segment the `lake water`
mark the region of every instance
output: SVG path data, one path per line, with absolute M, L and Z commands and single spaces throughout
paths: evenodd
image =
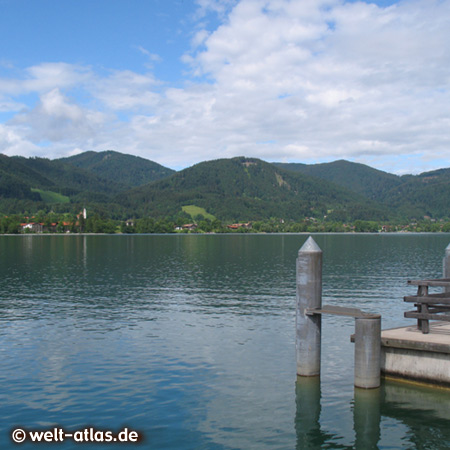
M 296 380 L 295 345 L 295 258 L 308 235 L 207 235 L 47 236 L 0 236 L 0 448 L 18 448 L 10 438 L 12 429 L 41 430 L 63 427 L 68 433 L 91 427 L 101 430 L 135 430 L 144 438 L 140 444 L 81 445 L 68 438 L 63 444 L 21 444 L 19 448 L 114 448 L 183 449 L 450 449 L 450 391 L 384 381 L 380 390 L 362 391 L 353 388 L 353 319 L 330 316 L 323 319 L 321 380 Z M 313 235 L 324 254 L 323 303 L 355 307 L 382 314 L 382 329 L 413 323 L 402 315 L 408 307 L 401 298 L 415 290 L 405 284 L 409 278 L 441 277 L 443 252 L 450 241 L 450 234 L 411 235 Z

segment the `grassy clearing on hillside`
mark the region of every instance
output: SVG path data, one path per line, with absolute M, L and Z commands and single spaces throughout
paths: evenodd
M 38 192 L 45 203 L 68 203 L 70 202 L 70 198 L 61 194 L 50 191 L 46 191 L 39 189 L 31 188 L 32 192 Z
M 184 205 L 186 206 L 182 206 L 182 210 L 188 214 L 194 219 L 197 216 L 201 214 L 204 218 L 212 220 L 216 220 L 215 216 L 211 215 L 212 214 L 207 213 L 205 209 L 194 205 Z

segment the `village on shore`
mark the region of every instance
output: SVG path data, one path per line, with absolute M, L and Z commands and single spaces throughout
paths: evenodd
M 143 218 L 123 220 L 115 220 L 103 217 L 96 213 L 89 217 L 85 208 L 78 214 L 74 215 L 66 214 L 62 215 L 53 213 L 30 216 L 20 215 L 6 216 L 0 217 L 0 234 L 78 234 L 83 233 L 106 234 L 135 234 L 198 233 L 290 233 L 339 232 L 343 233 L 362 232 L 378 233 L 397 232 L 450 232 L 450 222 L 425 216 L 420 220 L 414 219 L 407 223 L 383 223 L 375 221 L 356 220 L 352 223 L 346 223 L 323 220 L 312 217 L 307 217 L 300 222 L 288 221 L 276 218 L 268 220 L 224 223 L 216 219 L 212 220 L 199 215 L 192 222 L 186 222 L 186 217 L 182 216 L 174 218 Z

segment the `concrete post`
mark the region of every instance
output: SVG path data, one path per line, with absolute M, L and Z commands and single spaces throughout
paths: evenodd
M 310 315 L 306 315 L 306 309 L 320 309 L 322 305 L 322 251 L 310 236 L 303 246 L 299 249 L 296 265 L 297 271 L 296 275 L 297 291 L 296 324 L 296 343 L 297 365 L 297 375 L 304 376 L 316 376 L 320 375 L 321 342 L 321 314 Z
M 450 278 L 450 243 L 446 248 L 443 263 L 443 278 Z M 445 286 L 444 291 L 445 292 L 450 292 L 450 288 Z
M 355 364 L 354 383 L 356 387 L 368 389 L 380 387 L 381 339 L 381 316 L 377 315 L 366 317 L 357 317 L 355 320 Z

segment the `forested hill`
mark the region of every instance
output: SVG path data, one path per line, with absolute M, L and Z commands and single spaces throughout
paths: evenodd
M 17 164 L 28 169 L 30 174 L 33 173 L 34 177 L 28 180 L 34 187 L 41 188 L 50 188 L 69 193 L 82 192 L 96 192 L 108 195 L 116 193 L 128 188 L 129 186 L 108 180 L 97 175 L 76 167 L 66 164 L 59 160 L 52 160 L 45 158 L 37 158 L 11 157 L 10 160 Z
M 253 158 L 242 157 L 203 162 L 181 171 L 177 172 L 145 159 L 112 151 L 98 152 L 87 152 L 73 157 L 54 160 L 43 158 L 10 157 L 0 154 L 0 215 L 39 211 L 78 211 L 84 206 L 105 216 L 124 219 L 131 217 L 175 217 L 188 207 L 190 211 L 202 210 L 221 220 L 246 221 L 270 219 L 300 220 L 306 217 L 344 222 L 358 220 L 400 220 L 421 219 L 427 216 L 433 219 L 450 219 L 450 169 L 442 169 L 417 175 L 396 176 L 361 164 L 343 161 L 315 165 L 270 163 Z
M 396 209 L 401 216 L 406 216 L 420 218 L 427 216 L 434 218 L 450 218 L 450 169 L 440 169 L 435 171 L 427 172 L 415 176 L 407 175 L 401 177 L 401 184 L 394 188 L 383 193 L 380 197 L 380 201 L 387 205 Z
M 48 187 L 52 185 L 51 181 L 25 166 L 15 159 L 0 154 L 0 200 L 4 203 L 10 199 L 17 201 L 28 201 L 32 202 L 41 201 L 41 196 L 37 193 L 32 191 L 31 188 L 38 185 Z
M 101 202 L 109 201 L 111 196 L 129 187 L 119 185 L 89 173 L 81 169 L 64 164 L 60 162 L 42 158 L 8 157 L 0 154 L 0 212 L 4 214 L 20 213 L 26 211 L 34 211 L 45 208 L 47 203 L 86 202 L 90 201 Z
M 174 171 L 151 161 L 133 156 L 111 151 L 97 153 L 88 152 L 72 157 L 53 160 L 45 158 L 34 157 L 28 158 L 15 156 L 9 157 L 0 153 L 0 214 L 11 214 L 51 209 L 62 210 L 72 209 L 76 210 L 85 205 L 102 210 L 104 215 L 113 214 L 125 214 L 123 209 L 112 201 L 113 196 L 137 186 L 165 176 L 170 176 Z
M 136 210 L 141 215 L 169 216 L 177 213 L 184 205 L 195 205 L 204 209 L 209 213 L 222 220 L 255 220 L 273 217 L 298 220 L 308 216 L 322 217 L 326 215 L 335 216 L 343 220 L 350 220 L 374 216 L 381 217 L 387 216 L 382 207 L 358 194 L 353 193 L 335 184 L 300 174 L 291 173 L 261 160 L 253 158 L 238 157 L 230 159 L 222 159 L 200 163 L 164 179 L 119 195 L 114 200 L 129 210 Z
M 166 177 L 171 175 L 176 172 L 155 162 L 139 157 L 120 153 L 111 150 L 100 152 L 89 151 L 73 156 L 60 159 L 61 162 L 80 168 L 84 169 L 105 179 L 133 187 L 143 185 Z
M 309 175 L 333 182 L 339 185 L 347 188 L 354 192 L 362 194 L 371 199 L 380 200 L 384 193 L 402 184 L 401 177 L 381 171 L 359 163 L 350 162 L 345 160 L 339 160 L 334 162 L 309 165 L 298 163 L 273 163 L 278 167 L 288 170 Z
M 427 216 L 438 218 L 450 218 L 450 169 L 441 169 L 416 175 L 410 175 L 398 176 L 381 171 L 362 164 L 342 160 L 334 162 L 313 165 L 273 163 L 278 167 L 298 173 L 302 173 L 332 182 L 364 195 L 368 198 L 379 202 L 396 211 L 396 216 L 406 218 L 420 218 Z

